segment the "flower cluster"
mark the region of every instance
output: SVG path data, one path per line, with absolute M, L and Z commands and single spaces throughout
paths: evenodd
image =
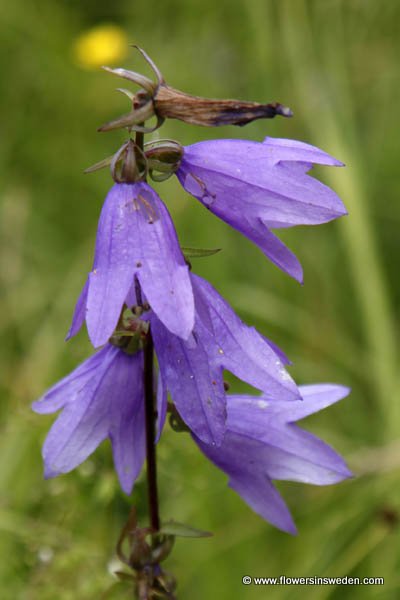
M 283 479 L 321 485 L 336 483 L 351 475 L 343 460 L 325 443 L 294 425 L 296 421 L 345 397 L 349 389 L 331 384 L 297 386 L 287 371 L 289 360 L 276 345 L 243 322 L 209 282 L 192 273 L 165 204 L 146 181 L 147 175 L 161 178 L 175 174 L 184 189 L 216 215 L 255 243 L 274 264 L 296 279 L 302 282 L 302 269 L 298 260 L 270 230 L 323 223 L 347 214 L 342 202 L 333 191 L 306 173 L 316 164 L 340 167 L 341 163 L 314 146 L 292 140 L 267 138 L 262 142 L 229 139 L 207 141 L 184 147 L 174 142 L 141 143 L 145 120 L 155 115 L 158 126 L 167 117 L 206 125 L 243 124 L 257 118 L 291 114 L 280 104 L 261 105 L 194 98 L 168 87 L 157 70 L 157 84 L 140 75 L 119 69 L 113 72 L 143 87 L 132 99 L 132 111 L 101 129 L 124 127 L 141 132 L 134 142 L 131 138 L 115 155 L 94 167 L 110 164 L 115 183 L 107 196 L 99 220 L 93 265 L 77 303 L 68 337 L 74 336 L 86 321 L 88 335 L 97 352 L 32 405 L 37 413 L 61 412 L 47 436 L 43 449 L 46 478 L 69 472 L 83 462 L 106 437 L 111 441 L 115 467 L 122 489 L 129 495 L 146 458 L 146 435 L 144 354 L 148 343 L 154 344 L 158 365 L 157 383 L 154 401 L 155 442 L 160 438 L 169 411 L 191 435 L 201 452 L 229 476 L 229 485 L 260 515 L 284 531 L 296 533 L 290 513 L 271 481 Z M 259 393 L 241 396 L 229 394 L 224 379 L 225 369 L 250 385 Z

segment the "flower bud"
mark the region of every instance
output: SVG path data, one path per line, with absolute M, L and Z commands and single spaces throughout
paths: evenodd
M 115 182 L 120 183 L 134 183 L 145 179 L 147 172 L 146 160 L 143 152 L 133 140 L 129 139 L 117 152 L 113 157 L 110 163 L 111 174 Z
M 181 145 L 172 140 L 159 140 L 159 141 L 147 143 L 144 148 L 145 152 L 146 162 L 149 174 L 154 181 L 163 181 L 169 178 L 172 174 L 176 172 L 179 167 L 181 159 L 183 155 L 183 149 Z

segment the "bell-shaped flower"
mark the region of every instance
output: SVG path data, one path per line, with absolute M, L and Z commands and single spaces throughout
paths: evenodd
M 288 361 L 281 351 L 253 328 L 245 325 L 226 302 L 210 284 L 203 279 L 193 274 L 191 276 L 195 300 L 195 324 L 190 340 L 184 340 L 170 332 L 154 312 L 150 313 L 150 323 L 162 381 L 165 388 L 169 392 L 184 422 L 203 442 L 220 445 L 224 437 L 226 425 L 226 395 L 224 387 L 223 372 L 227 370 L 252 386 L 264 392 L 266 398 L 274 402 L 278 398 L 291 402 L 300 398 L 298 388 L 284 367 Z
M 141 311 L 140 320 L 150 322 L 163 388 L 170 393 L 183 419 L 199 438 L 208 443 L 220 444 L 224 436 L 226 416 L 226 397 L 223 378 L 224 368 L 271 398 L 283 398 L 287 400 L 299 400 L 298 388 L 284 367 L 289 362 L 283 353 L 271 342 L 262 336 L 252 327 L 246 326 L 213 287 L 203 279 L 191 273 L 190 277 L 195 301 L 195 321 L 192 333 L 187 340 L 173 333 L 166 327 L 163 315 L 153 309 L 152 305 L 147 312 Z M 125 299 L 126 306 L 133 308 L 137 301 L 134 285 Z M 75 332 L 83 325 L 84 316 L 81 312 L 75 315 L 73 327 Z
M 129 494 L 143 464 L 145 456 L 145 434 L 143 384 L 143 351 L 130 355 L 108 343 L 106 346 L 84 362 L 70 374 L 55 385 L 40 399 L 33 404 L 33 410 L 38 413 L 45 414 L 62 410 L 47 436 L 42 451 L 45 467 L 45 477 L 50 478 L 70 471 L 79 465 L 107 438 L 111 440 L 114 462 L 122 489 Z
M 188 268 L 180 248 L 173 223 L 165 206 L 154 190 L 146 182 L 120 183 L 114 185 L 106 198 L 99 221 L 93 268 L 89 275 L 77 304 L 71 328 L 67 337 L 73 336 L 80 327 L 82 319 L 86 319 L 90 340 L 96 348 L 105 344 L 112 335 L 117 323 L 125 300 L 136 277 L 153 310 L 171 332 L 185 339 L 189 338 L 194 322 L 194 303 Z
M 272 262 L 300 282 L 303 277 L 302 268 L 297 258 L 270 230 L 298 225 L 314 225 L 324 223 L 347 214 L 342 201 L 330 188 L 307 174 L 313 165 L 343 166 L 340 162 L 316 147 L 297 141 L 267 137 L 263 143 L 236 139 L 204 141 L 183 148 L 183 156 L 176 174 L 184 189 L 199 200 L 212 212 L 258 245 Z
M 229 396 L 227 403 L 227 428 L 225 437 L 221 446 L 217 448 L 206 444 L 193 436 L 200 449 L 214 464 L 229 476 L 229 484 L 253 510 L 277 527 L 292 534 L 296 534 L 296 528 L 286 505 L 271 480 L 286 480 L 319 485 L 334 484 L 352 476 L 342 458 L 329 446 L 315 436 L 295 425 L 294 422 L 320 410 L 345 397 L 350 390 L 342 386 L 330 384 L 299 386 L 303 401 L 289 402 L 282 400 L 271 401 L 264 395 L 259 397 L 247 396 Z
M 199 278 L 194 278 L 194 287 L 197 307 L 196 324 L 191 340 L 185 341 L 170 333 L 151 312 L 148 316 L 154 337 L 159 365 L 157 392 L 157 442 L 164 426 L 167 409 L 167 390 L 171 392 L 177 411 L 191 432 L 193 438 L 205 455 L 229 475 L 231 485 L 255 511 L 281 529 L 294 533 L 295 528 L 285 504 L 272 484 L 271 479 L 283 479 L 323 485 L 337 482 L 351 475 L 343 461 L 332 449 L 317 438 L 295 426 L 294 422 L 325 407 L 347 395 L 348 388 L 331 384 L 296 387 L 283 368 L 284 357 L 253 329 L 245 326 L 211 286 Z M 45 440 L 43 451 L 46 478 L 69 472 L 78 466 L 108 437 L 111 441 L 115 466 L 122 489 L 129 495 L 145 461 L 144 391 L 143 353 L 139 346 L 115 346 L 115 336 L 112 344 L 108 344 L 49 390 L 44 396 L 32 405 L 36 413 L 45 414 L 61 411 Z M 224 367 L 254 386 L 269 390 L 261 396 L 226 396 L 222 378 Z M 213 310 L 203 303 L 206 295 L 214 299 Z M 143 331 L 148 331 L 148 322 L 141 321 Z

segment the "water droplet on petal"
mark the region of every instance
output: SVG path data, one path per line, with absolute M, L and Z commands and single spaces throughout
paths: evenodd
M 264 409 L 267 408 L 269 403 L 267 401 L 263 400 L 259 400 L 257 403 L 257 405 L 260 409 Z
M 286 370 L 282 368 L 280 371 L 280 374 L 283 380 L 285 381 L 289 381 L 291 378 L 287 371 Z

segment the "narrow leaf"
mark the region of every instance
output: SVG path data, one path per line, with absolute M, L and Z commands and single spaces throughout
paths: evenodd
M 211 256 L 221 251 L 221 248 L 211 249 L 194 248 L 186 247 L 181 247 L 182 252 L 186 259 L 187 258 L 198 258 Z
M 170 520 L 162 525 L 160 532 L 167 535 L 172 535 L 180 537 L 191 537 L 196 538 L 209 537 L 213 535 L 211 532 L 201 530 L 184 524 L 173 520 Z

